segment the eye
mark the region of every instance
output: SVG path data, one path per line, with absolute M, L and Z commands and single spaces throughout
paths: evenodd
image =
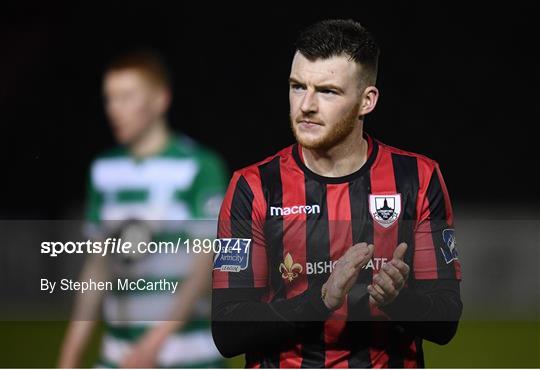
M 337 93 L 336 91 L 328 89 L 324 89 L 324 90 L 319 91 L 324 94 L 331 95 L 336 95 Z
M 294 91 L 298 91 L 296 92 L 303 91 L 305 90 L 305 87 L 302 85 L 298 84 L 291 84 L 291 89 Z

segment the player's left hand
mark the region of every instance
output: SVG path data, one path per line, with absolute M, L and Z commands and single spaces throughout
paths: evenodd
M 395 250 L 391 261 L 383 265 L 378 274 L 374 275 L 372 284 L 367 287 L 369 295 L 370 304 L 380 307 L 388 304 L 396 298 L 403 287 L 408 278 L 409 272 L 409 266 L 403 261 L 407 247 L 407 243 L 401 243 Z
M 157 368 L 157 358 L 161 343 L 157 341 L 150 331 L 137 342 L 133 346 L 128 353 L 123 359 L 120 365 L 121 368 Z

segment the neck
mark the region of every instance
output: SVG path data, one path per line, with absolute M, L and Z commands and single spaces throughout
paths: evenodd
M 132 155 L 138 158 L 148 157 L 149 156 L 154 155 L 162 151 L 167 145 L 170 135 L 167 125 L 164 119 L 160 119 L 153 124 L 137 139 L 133 143 L 129 144 L 129 150 Z
M 363 137 L 362 123 L 355 129 L 347 138 L 337 145 L 327 150 L 318 150 L 308 149 L 301 147 L 305 165 L 312 171 L 322 176 L 329 177 L 340 177 L 348 175 L 360 169 L 367 159 L 367 152 L 368 146 L 367 142 Z

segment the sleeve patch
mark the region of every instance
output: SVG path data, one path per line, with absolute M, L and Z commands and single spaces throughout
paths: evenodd
M 458 253 L 456 247 L 455 237 L 454 233 L 454 229 L 444 229 L 442 232 L 442 237 L 444 242 L 444 246 L 441 249 L 443 255 L 445 260 L 446 264 L 448 264 L 457 259 L 458 259 Z
M 228 272 L 239 272 L 246 269 L 249 263 L 249 250 L 251 242 L 251 239 L 239 238 L 219 238 L 219 252 L 214 257 L 214 262 L 213 269 Z

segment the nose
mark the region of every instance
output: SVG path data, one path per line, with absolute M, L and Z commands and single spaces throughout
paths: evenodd
M 300 107 L 301 111 L 305 114 L 317 112 L 318 107 L 316 98 L 315 93 L 313 90 L 308 89 L 304 95 L 301 106 Z

